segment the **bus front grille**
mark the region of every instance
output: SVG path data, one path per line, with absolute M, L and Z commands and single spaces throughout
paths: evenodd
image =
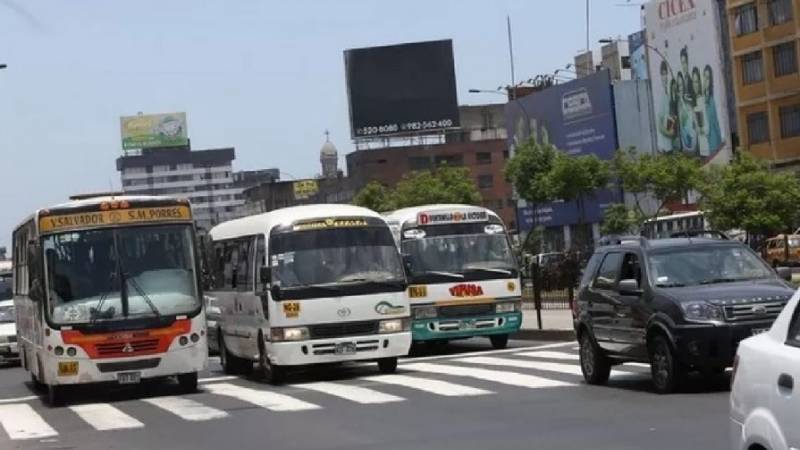
M 157 367 L 160 362 L 160 358 L 150 358 L 148 359 L 106 363 L 98 363 L 97 366 L 99 371 L 103 373 L 112 372 L 127 371 L 149 369 Z
M 130 356 L 143 353 L 150 353 L 158 351 L 159 339 L 143 339 L 145 340 L 140 340 L 125 342 L 106 343 L 96 344 L 95 346 L 98 356 L 102 357 L 115 356 Z
M 484 303 L 486 304 L 463 305 L 445 306 L 439 307 L 438 314 L 442 317 L 459 317 L 492 314 L 496 306 L 492 303 Z
M 313 325 L 309 327 L 310 337 L 313 339 L 323 339 L 352 336 L 377 334 L 378 328 L 378 321 L 363 321 L 361 322 L 352 322 L 333 324 L 329 324 Z

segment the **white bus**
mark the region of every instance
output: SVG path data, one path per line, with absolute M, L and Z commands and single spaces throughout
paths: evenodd
M 410 285 L 408 289 L 412 310 L 412 333 L 414 341 L 440 341 L 477 336 L 488 336 L 495 348 L 506 348 L 509 335 L 518 331 L 521 325 L 521 290 L 520 275 L 507 232 L 500 218 L 490 210 L 481 207 L 465 205 L 428 205 L 403 209 L 385 215 L 393 230 L 403 255 Z
M 13 235 L 13 283 L 22 365 L 30 372 L 35 383 L 46 386 L 50 404 L 60 403 L 65 386 L 98 382 L 134 384 L 146 379 L 176 376 L 183 392 L 196 391 L 198 372 L 207 367 L 207 348 L 198 261 L 195 255 L 195 233 L 189 201 L 163 197 L 104 196 L 76 199 L 70 202 L 37 211 L 16 228 Z
M 278 383 L 284 378 L 287 367 L 358 360 L 376 360 L 381 372 L 390 373 L 396 370 L 397 358 L 408 353 L 411 342 L 408 299 L 405 294 L 406 283 L 401 259 L 388 226 L 381 215 L 356 206 L 324 204 L 285 208 L 220 224 L 209 231 L 213 242 L 213 254 L 210 258 L 213 288 L 209 294 L 222 311 L 218 334 L 221 360 L 226 373 L 240 373 L 252 370 L 255 361 L 268 382 Z
M 642 235 L 650 239 L 668 238 L 676 233 L 691 231 L 708 230 L 710 225 L 704 216 L 703 211 L 690 211 L 662 216 L 652 219 L 647 220 L 642 226 Z

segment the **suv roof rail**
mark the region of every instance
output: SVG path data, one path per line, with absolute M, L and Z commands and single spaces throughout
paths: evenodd
M 649 243 L 648 239 L 646 237 L 638 235 L 608 235 L 601 238 L 598 243 L 598 246 L 603 247 L 603 246 L 620 245 L 630 244 L 634 243 L 639 245 L 643 247 L 647 247 Z
M 725 240 L 730 240 L 729 236 L 723 232 L 717 230 L 699 229 L 690 229 L 674 232 L 669 236 L 672 238 L 697 238 L 697 237 L 714 239 Z

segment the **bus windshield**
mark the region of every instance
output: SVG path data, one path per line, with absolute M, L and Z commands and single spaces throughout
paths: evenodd
M 443 278 L 457 280 L 462 279 L 471 280 L 509 278 L 517 276 L 516 264 L 505 231 L 498 225 L 488 225 L 484 222 L 483 223 L 459 224 L 438 225 L 419 228 L 416 233 L 404 233 L 413 237 L 402 240 L 402 252 L 410 258 L 410 274 L 413 282 L 430 282 L 439 281 Z
M 281 289 L 321 286 L 332 286 L 365 283 L 405 282 L 401 261 L 389 228 L 372 226 L 360 228 L 343 228 L 289 232 L 273 234 L 270 240 L 270 253 L 273 282 L 278 284 Z
M 50 318 L 57 324 L 88 323 L 151 316 L 186 314 L 199 308 L 195 271 L 192 229 L 190 225 L 166 225 L 162 226 L 145 226 L 111 229 L 74 231 L 46 236 L 43 245 L 45 254 Z

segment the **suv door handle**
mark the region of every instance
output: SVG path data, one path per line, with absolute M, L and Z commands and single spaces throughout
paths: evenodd
M 780 389 L 791 392 L 794 386 L 794 380 L 792 376 L 787 374 L 781 374 L 778 379 L 778 385 Z

